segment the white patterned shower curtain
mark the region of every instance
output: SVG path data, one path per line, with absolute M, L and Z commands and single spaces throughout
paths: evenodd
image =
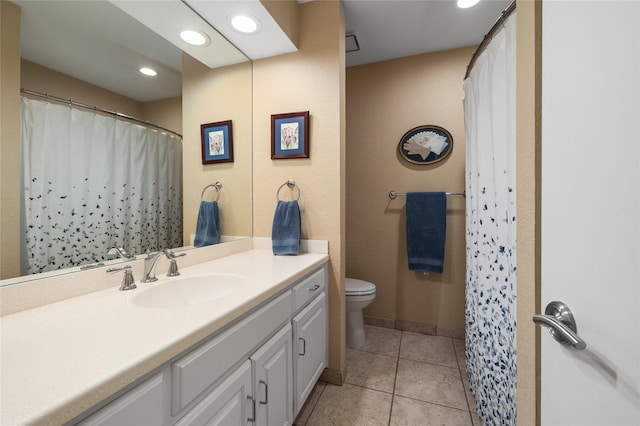
M 138 254 L 182 245 L 182 142 L 180 137 L 148 127 L 87 111 L 27 98 L 22 96 L 22 139 L 23 203 L 23 274 L 31 274 L 96 262 L 107 259 L 107 251 L 114 246 L 123 247 L 127 252 Z
M 484 425 L 516 425 L 516 262 L 515 116 L 515 14 L 511 14 L 494 36 L 484 52 L 479 57 L 464 84 L 464 105 L 466 136 L 466 357 L 470 388 L 477 400 L 478 415 Z

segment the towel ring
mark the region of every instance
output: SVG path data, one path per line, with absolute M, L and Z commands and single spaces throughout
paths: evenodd
M 214 201 L 218 202 L 220 195 L 220 190 L 222 186 L 222 185 L 218 180 L 216 183 L 212 184 L 210 184 L 204 187 L 201 194 L 201 201 L 204 201 L 204 195 L 207 188 L 212 187 L 216 189 L 217 193 L 216 199 Z
M 289 180 L 281 185 L 278 189 L 276 195 L 276 197 L 278 201 L 283 201 L 280 198 L 279 194 L 281 190 L 284 186 L 288 186 L 289 188 L 293 190 L 294 188 L 298 190 L 298 195 L 295 201 L 298 201 L 300 198 L 301 192 L 299 187 L 298 187 L 293 179 L 289 179 Z

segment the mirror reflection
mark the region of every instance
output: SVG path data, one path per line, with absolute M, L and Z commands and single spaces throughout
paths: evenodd
M 105 142 L 99 142 L 100 149 L 83 149 L 81 145 L 68 145 L 70 138 L 63 135 L 62 149 L 51 150 L 52 146 L 30 148 L 38 160 L 29 160 L 33 170 L 44 166 L 73 171 L 79 163 L 84 173 L 62 173 L 62 179 L 81 202 L 82 209 L 70 206 L 69 190 L 58 190 L 57 183 L 43 177 L 35 193 L 28 192 L 34 184 L 32 170 L 23 167 L 25 182 L 15 181 L 25 189 L 25 208 L 21 213 L 25 236 L 30 225 L 44 234 L 32 234 L 22 242 L 21 271 L 30 274 L 60 267 L 59 260 L 50 261 L 49 244 L 79 265 L 169 248 L 192 247 L 200 204 L 208 198 L 218 198 L 221 241 L 252 236 L 251 175 L 251 63 L 245 58 L 240 62 L 234 59 L 226 66 L 211 68 L 166 41 L 109 2 L 37 1 L 15 0 L 21 8 L 21 87 L 26 89 L 120 113 L 159 125 L 171 132 L 152 130 L 156 144 L 171 147 L 163 152 L 151 152 L 146 148 L 136 148 L 133 142 L 120 142 L 128 147 L 123 152 L 108 148 Z M 202 164 L 200 124 L 226 120 L 233 122 L 234 162 L 220 164 Z M 23 96 L 23 103 L 42 102 L 69 111 L 69 106 L 35 96 Z M 89 237 L 78 225 L 96 217 L 103 218 L 92 225 L 100 235 Z M 128 132 L 102 123 L 86 127 L 98 128 L 98 134 Z M 157 76 L 149 79 L 137 71 L 142 65 L 157 68 Z M 80 254 L 81 246 L 94 245 L 100 240 L 98 250 L 89 256 Z M 219 193 L 203 193 L 203 189 L 215 182 L 221 182 Z M 40 263 L 49 267 L 29 267 L 28 258 L 42 256 Z M 44 208 L 38 199 L 53 193 L 54 203 Z M 123 216 L 136 225 L 127 230 L 121 229 Z M 158 2 L 154 7 L 160 15 L 163 6 L 182 2 Z M 98 184 L 97 192 L 83 187 L 88 180 Z M 160 166 L 150 166 L 149 157 L 161 157 Z M 148 206 L 132 205 L 144 199 L 152 200 Z M 40 223 L 29 223 L 28 215 L 37 216 Z M 138 136 L 149 146 L 149 136 Z M 115 187 L 126 188 L 128 192 L 116 192 Z M 141 132 L 139 123 L 130 133 Z M 172 132 L 183 134 L 182 143 Z M 82 114 L 101 115 L 86 109 Z M 73 220 L 61 221 L 62 215 Z M 129 122 L 118 120 L 117 126 Z M 62 132 L 49 129 L 48 134 Z M 156 141 L 161 134 L 166 140 Z M 221 50 L 229 51 L 229 44 Z

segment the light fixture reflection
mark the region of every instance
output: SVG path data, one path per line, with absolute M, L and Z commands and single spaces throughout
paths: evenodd
M 458 0 L 457 2 L 457 6 L 460 8 L 468 8 L 473 6 L 477 4 L 480 0 Z
M 143 67 L 139 69 L 140 73 L 141 73 L 147 76 L 152 76 L 152 77 L 157 75 L 157 73 L 154 69 L 147 67 Z
M 180 32 L 180 36 L 183 41 L 191 45 L 196 46 L 202 46 L 207 45 L 210 41 L 207 35 L 199 31 L 193 30 L 184 30 Z

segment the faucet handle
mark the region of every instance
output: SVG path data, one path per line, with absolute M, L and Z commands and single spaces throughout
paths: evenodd
M 174 259 L 177 257 L 179 257 L 186 256 L 186 252 L 182 252 L 182 253 L 177 255 L 170 249 L 167 248 L 163 250 L 163 251 L 165 255 L 168 259 Z
M 107 251 L 107 255 L 125 258 L 126 259 L 131 259 L 135 257 L 135 254 L 130 254 L 122 247 L 114 246 Z
M 121 291 L 131 290 L 137 288 L 134 277 L 133 276 L 132 269 L 130 265 L 126 265 L 121 268 L 110 268 L 105 271 L 108 273 L 113 273 L 121 270 L 125 271 L 121 285 L 119 289 Z
M 177 262 L 175 258 L 171 258 L 170 265 L 168 273 L 165 275 L 168 277 L 172 277 L 179 276 L 180 272 L 178 271 L 178 267 Z

